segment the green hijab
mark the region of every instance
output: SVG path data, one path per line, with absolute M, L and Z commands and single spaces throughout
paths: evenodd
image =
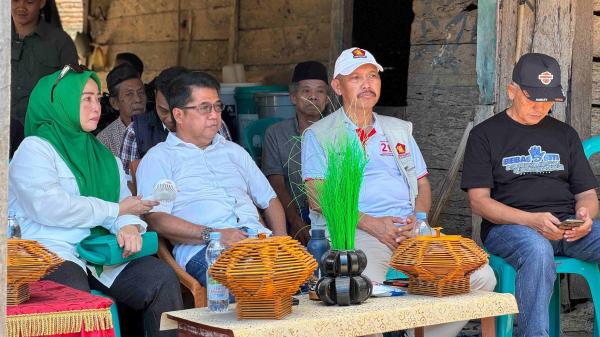
M 90 133 L 83 130 L 80 123 L 80 110 L 81 96 L 86 83 L 90 78 L 95 81 L 100 92 L 101 86 L 100 81 L 96 73 L 89 71 L 78 73 L 71 70 L 57 83 L 54 92 L 54 102 L 51 102 L 51 90 L 59 75 L 59 71 L 41 78 L 32 91 L 27 109 L 25 125 L 25 136 L 37 136 L 46 140 L 51 144 L 67 165 L 75 177 L 80 191 L 80 195 L 94 197 L 111 202 L 119 202 L 120 190 L 120 180 L 117 163 L 113 154 Z

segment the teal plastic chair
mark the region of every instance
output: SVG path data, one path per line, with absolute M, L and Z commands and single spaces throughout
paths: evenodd
M 115 300 L 109 296 L 97 290 L 91 290 L 91 293 L 94 295 L 110 298 L 112 301 L 112 303 L 110 307 L 110 310 L 113 322 L 115 337 L 121 337 L 119 320 L 117 306 Z
M 600 270 L 597 264 L 586 262 L 573 258 L 556 256 L 554 260 L 557 267 L 557 274 L 577 274 L 583 276 L 589 285 L 595 310 L 594 331 L 594 337 L 598 337 L 600 314 Z M 497 283 L 495 292 L 515 294 L 515 287 L 516 273 L 512 266 L 503 259 L 497 256 L 490 254 L 489 262 L 497 277 Z M 550 303 L 549 310 L 550 325 L 549 330 L 549 336 L 560 337 L 560 281 L 558 276 L 554 285 L 554 289 Z M 514 315 L 499 316 L 496 320 L 496 337 L 508 337 L 513 336 L 513 331 Z
M 282 120 L 283 119 L 275 117 L 266 118 L 257 120 L 251 123 L 243 130 L 242 135 L 242 146 L 247 150 L 250 155 L 259 166 L 261 162 L 262 146 L 264 135 L 266 130 L 269 126 Z
M 554 289 L 549 308 L 549 318 L 550 324 L 549 331 L 549 335 L 553 337 L 560 337 L 560 282 L 558 274 L 576 274 L 580 275 L 587 281 L 592 297 L 595 312 L 594 327 L 594 337 L 600 337 L 600 269 L 597 264 L 586 262 L 573 258 L 557 256 L 554 259 L 557 269 L 557 278 L 554 285 Z M 496 292 L 515 294 L 515 287 L 516 273 L 513 267 L 500 257 L 490 254 L 489 263 L 496 275 L 497 281 Z M 509 337 L 513 335 L 513 331 L 514 315 L 499 316 L 496 320 L 496 337 Z M 586 157 L 589 159 L 593 154 L 600 152 L 600 136 L 595 136 L 586 140 L 582 143 Z
M 600 152 L 600 136 L 593 136 L 583 141 L 582 143 L 586 157 L 589 159 L 593 154 Z

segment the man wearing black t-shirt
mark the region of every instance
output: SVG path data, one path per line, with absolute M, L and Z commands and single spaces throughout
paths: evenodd
M 556 275 L 556 267 L 553 261 L 555 255 L 567 256 L 593 262 L 600 262 L 600 224 L 592 220 L 598 213 L 597 182 L 585 156 L 578 134 L 571 126 L 547 116 L 554 102 L 564 102 L 561 84 L 560 67 L 555 59 L 547 55 L 530 53 L 522 56 L 513 71 L 513 83 L 508 85 L 508 95 L 512 102 L 512 106 L 475 127 L 470 133 L 465 156 L 461 188 L 468 191 L 472 212 L 482 216 L 482 241 L 489 252 L 505 259 L 517 271 L 516 286 L 516 295 L 519 308 L 517 336 L 548 336 L 549 324 L 548 308 Z M 574 218 L 583 220 L 583 224 L 570 230 L 558 228 L 562 221 Z

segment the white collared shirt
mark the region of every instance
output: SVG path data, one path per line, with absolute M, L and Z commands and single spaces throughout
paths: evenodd
M 136 224 L 145 230 L 147 224 L 137 216 L 130 215 L 118 216 L 119 204 L 92 197 L 81 196 L 75 177 L 69 168 L 51 144 L 42 138 L 33 136 L 25 138 L 15 153 L 9 167 L 9 208 L 14 210 L 20 225 L 23 239 L 35 240 L 64 259 L 76 263 L 85 270 L 86 262 L 78 258 L 75 246 L 90 234 L 91 227 L 102 226 L 115 235 L 125 225 Z M 94 276 L 107 287 L 111 286 L 114 280 L 127 264 L 115 266 L 105 266 L 100 277 L 95 274 L 95 269 L 90 267 Z M 127 185 L 125 175 L 119 159 L 115 157 L 120 175 L 120 200 L 131 195 Z
M 164 212 L 176 216 L 189 222 L 218 229 L 244 226 L 256 229 L 260 232 L 271 233 L 259 221 L 258 207 L 265 209 L 276 195 L 266 178 L 246 151 L 238 145 L 217 134 L 210 145 L 202 149 L 193 144 L 187 143 L 178 138 L 175 133 L 169 133 L 165 142 L 160 143 L 149 150 L 140 163 L 136 175 L 138 193 L 146 198 L 151 198 L 157 182 L 163 179 L 173 180 L 177 188 L 177 196 L 174 202 L 164 203 L 154 208 L 152 212 Z M 174 243 L 174 254 L 178 264 L 185 268 L 186 263 L 204 246 Z

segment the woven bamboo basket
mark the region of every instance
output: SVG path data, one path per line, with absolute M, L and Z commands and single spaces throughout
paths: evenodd
M 54 270 L 63 260 L 55 254 L 49 251 L 34 240 L 8 239 L 7 242 L 8 248 L 7 279 L 7 305 L 16 305 L 24 302 L 29 299 L 29 283 L 34 282 L 38 280 Z
M 223 284 L 235 295 L 237 303 L 237 319 L 280 319 L 291 313 L 292 301 L 291 297 L 298 289 L 313 273 L 317 267 L 317 263 L 314 259 L 299 242 L 289 237 L 267 237 L 263 235 L 256 239 L 245 239 L 235 244 L 221 255 L 215 263 L 209 268 L 209 274 L 216 280 Z
M 467 293 L 470 289 L 469 276 L 482 265 L 488 261 L 488 255 L 472 240 L 456 235 L 440 235 L 441 228 L 437 226 L 435 236 L 421 236 L 403 241 L 392 255 L 391 266 L 409 276 L 409 293 L 439 297 Z

